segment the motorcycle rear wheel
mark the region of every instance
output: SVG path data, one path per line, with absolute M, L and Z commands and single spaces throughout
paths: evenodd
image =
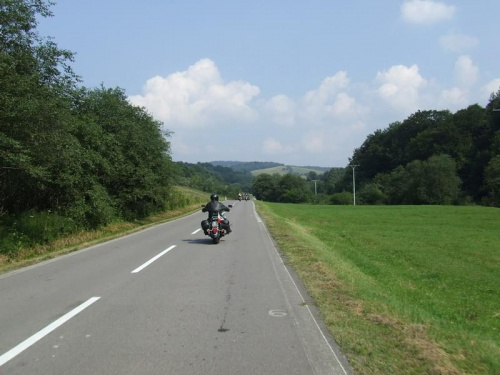
M 218 244 L 220 241 L 220 237 L 217 237 L 212 239 L 213 240 L 213 244 Z

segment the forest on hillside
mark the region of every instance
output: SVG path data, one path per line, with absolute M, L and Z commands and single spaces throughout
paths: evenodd
M 492 95 L 485 109 L 476 103 L 455 113 L 448 111 L 418 111 L 403 121 L 391 124 L 385 129 L 370 134 L 362 145 L 354 151 L 350 164 L 359 166 L 355 169 L 357 181 L 366 203 L 411 204 L 480 204 L 500 207 L 500 112 L 494 110 L 500 108 L 500 90 Z M 352 184 L 347 174 L 338 189 L 351 190 Z
M 169 133 L 162 130 L 161 124 L 143 109 L 130 105 L 122 89 L 101 87 L 94 89 L 79 87 L 80 79 L 72 70 L 73 53 L 60 49 L 52 39 L 40 37 L 36 30 L 37 18 L 50 16 L 50 3 L 39 0 L 14 0 L 1 3 L 0 19 L 0 255 L 17 251 L 20 247 L 42 242 L 84 228 L 94 228 L 116 221 L 141 218 L 177 205 L 171 189 L 174 171 L 170 153 Z
M 255 161 L 251 162 L 229 161 L 213 161 L 208 164 L 216 166 L 220 166 L 230 168 L 234 171 L 243 173 L 247 172 L 251 172 L 257 170 L 275 167 L 284 165 L 280 163 L 270 162 L 259 162 Z
M 391 124 L 385 129 L 370 134 L 359 148 L 355 149 L 348 165 L 344 168 L 334 168 L 321 176 L 311 176 L 310 180 L 319 179 L 312 194 L 312 186 L 300 180 L 267 175 L 257 175 L 253 185 L 253 192 L 260 199 L 278 202 L 311 202 L 337 204 L 353 204 L 355 195 L 357 204 L 479 204 L 500 207 L 500 110 L 500 91 L 492 94 L 486 108 L 476 104 L 453 113 L 447 110 L 437 110 L 418 111 L 403 121 Z
M 209 193 L 216 192 L 222 196 L 235 197 L 241 192 L 250 192 L 252 184 L 253 176 L 248 172 L 235 171 L 230 167 L 226 167 L 219 165 L 215 165 L 211 163 L 197 163 L 197 164 L 181 162 L 174 162 L 176 178 L 176 184 L 200 190 Z

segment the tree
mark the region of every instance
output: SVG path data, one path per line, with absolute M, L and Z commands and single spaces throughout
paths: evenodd
M 344 192 L 336 193 L 333 194 L 330 201 L 332 205 L 349 205 L 353 204 L 353 193 L 345 191 Z
M 382 191 L 379 185 L 375 183 L 368 183 L 363 186 L 357 194 L 362 205 L 363 204 L 373 204 L 377 205 L 386 203 L 387 199 L 386 195 Z
M 318 174 L 314 171 L 310 171 L 307 175 L 307 180 L 310 181 L 318 180 Z
M 78 144 L 68 131 L 74 124 L 70 115 L 73 89 L 78 81 L 68 64 L 72 59 L 71 52 L 59 49 L 53 41 L 41 39 L 36 31 L 37 17 L 50 17 L 49 3 L 39 0 L 10 0 L 2 2 L 0 16 L 0 102 L 0 174 L 0 205 L 5 210 L 12 212 L 30 208 L 47 208 L 56 205 L 68 192 L 67 188 L 79 173 Z M 67 181 L 59 177 L 65 176 L 69 177 Z
M 424 173 L 421 190 L 422 190 L 422 201 L 429 204 L 443 204 L 448 205 L 457 202 L 460 190 L 461 181 L 456 172 L 456 162 L 448 155 L 436 155 L 429 158 L 424 164 Z
M 497 155 L 491 159 L 487 166 L 485 170 L 485 184 L 489 195 L 485 198 L 485 203 L 492 206 L 500 207 L 500 155 Z
M 278 186 L 279 201 L 289 203 L 303 203 L 308 201 L 311 194 L 305 179 L 299 176 L 295 175 L 288 174 L 281 177 Z
M 331 194 L 335 192 L 338 184 L 340 183 L 346 174 L 347 168 L 331 168 L 330 170 L 324 173 L 321 177 L 321 182 L 322 182 L 319 186 L 319 192 L 322 193 Z
M 134 106 L 129 103 L 123 90 L 118 88 L 108 90 L 102 86 L 99 90 L 81 90 L 78 102 L 74 109 L 75 115 L 82 119 L 82 127 L 78 129 L 77 135 L 81 143 L 86 145 L 86 148 L 94 151 L 96 156 L 92 164 L 87 166 L 90 174 L 94 177 L 96 182 L 103 186 L 116 203 L 118 210 L 127 217 L 133 218 L 145 216 L 164 208 L 169 196 L 173 173 L 170 151 L 170 143 L 165 139 L 170 133 L 161 129 L 162 124 L 153 118 L 143 109 Z
M 456 173 L 456 165 L 453 159 L 447 155 L 436 155 L 425 161 L 415 160 L 411 162 L 405 167 L 400 166 L 392 171 L 390 174 L 378 174 L 375 180 L 380 186 L 383 192 L 387 197 L 390 203 L 395 204 L 451 204 L 457 201 L 459 196 L 461 182 Z
M 279 175 L 259 174 L 254 180 L 252 186 L 252 190 L 257 199 L 265 201 L 277 201 L 279 196 L 278 191 L 278 186 L 280 178 Z

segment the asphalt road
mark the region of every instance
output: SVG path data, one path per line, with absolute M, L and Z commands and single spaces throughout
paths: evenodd
M 0 276 L 0 374 L 53 374 L 57 375 L 86 374 L 352 374 L 349 366 L 322 324 L 299 283 L 283 263 L 264 225 L 256 213 L 254 202 L 236 202 L 228 216 L 234 230 L 216 246 L 198 229 L 206 214 L 199 213 L 24 269 Z

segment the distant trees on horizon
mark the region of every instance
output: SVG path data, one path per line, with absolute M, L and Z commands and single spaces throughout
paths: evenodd
M 386 129 L 376 131 L 368 136 L 361 146 L 355 150 L 349 164 L 357 166 L 355 170 L 356 188 L 356 200 L 358 204 L 479 204 L 500 207 L 500 112 L 493 110 L 500 108 L 500 91 L 491 95 L 488 105 L 484 108 L 476 104 L 460 110 L 453 114 L 446 110 L 438 111 L 434 110 L 418 111 L 403 121 L 390 124 Z M 319 196 L 307 195 L 307 199 L 303 197 L 301 201 L 337 204 L 353 204 L 353 171 L 349 166 L 345 168 L 334 168 L 322 175 L 314 177 L 319 179 L 315 190 Z M 253 187 L 257 196 L 264 200 L 279 202 L 288 201 L 278 188 L 279 184 L 278 177 L 260 175 L 255 179 Z M 311 192 L 311 185 L 305 189 Z

